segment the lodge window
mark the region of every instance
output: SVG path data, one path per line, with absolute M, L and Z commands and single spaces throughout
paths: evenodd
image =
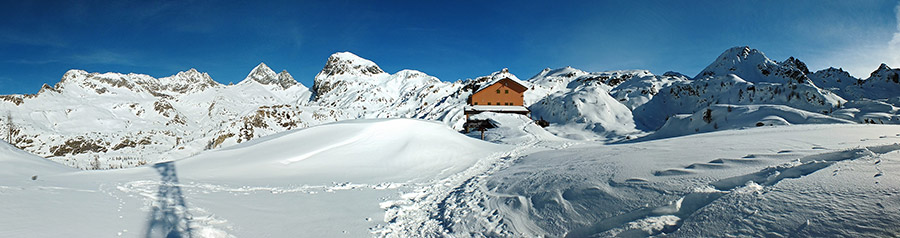
M 501 90 L 499 89 L 498 89 L 496 91 L 499 95 Z
M 490 101 L 489 103 L 488 101 L 487 105 L 491 105 Z
M 505 94 L 508 94 L 509 92 L 509 90 L 505 90 Z
M 499 103 L 498 101 L 496 105 L 500 105 L 500 101 Z
M 478 105 L 478 103 L 476 102 L 474 102 L 474 105 Z

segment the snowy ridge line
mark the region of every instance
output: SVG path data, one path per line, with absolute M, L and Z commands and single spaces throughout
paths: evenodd
M 381 206 L 386 210 L 384 221 L 388 223 L 385 227 L 378 226 L 369 229 L 373 233 L 380 237 L 414 237 L 418 236 L 433 237 L 443 237 L 460 235 L 485 234 L 496 236 L 517 236 L 514 230 L 510 230 L 503 221 L 505 219 L 498 210 L 488 210 L 485 205 L 491 196 L 498 196 L 483 187 L 483 180 L 492 174 L 510 166 L 521 157 L 531 153 L 548 150 L 561 149 L 577 144 L 568 142 L 556 145 L 547 145 L 547 141 L 541 139 L 528 129 L 528 124 L 522 124 L 520 130 L 528 132 L 526 141 L 519 143 L 513 150 L 497 154 L 486 159 L 480 160 L 470 168 L 464 171 L 445 179 L 424 184 L 413 192 L 402 195 L 403 200 L 382 202 Z
M 568 232 L 564 237 L 579 237 L 598 236 L 602 237 L 621 236 L 651 236 L 676 232 L 680 228 L 684 221 L 694 213 L 718 199 L 731 193 L 764 193 L 766 189 L 785 179 L 797 179 L 828 167 L 833 164 L 842 161 L 870 158 L 875 158 L 883 154 L 895 151 L 900 151 L 900 144 L 895 144 L 871 146 L 810 155 L 789 163 L 765 168 L 757 172 L 718 180 L 705 187 L 698 188 L 682 197 L 663 206 L 643 208 L 620 215 L 604 219 L 590 226 L 577 229 Z

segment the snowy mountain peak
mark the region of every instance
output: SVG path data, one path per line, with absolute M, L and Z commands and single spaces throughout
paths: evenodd
M 134 83 L 142 86 L 152 92 L 157 93 L 164 93 L 168 94 L 175 93 L 182 94 L 192 92 L 202 91 L 208 88 L 222 85 L 213 80 L 207 73 L 202 73 L 195 69 L 192 68 L 186 71 L 179 72 L 172 76 L 156 79 L 152 77 L 139 75 L 133 75 Z
M 326 75 L 328 76 L 341 75 L 369 76 L 386 73 L 372 61 L 362 58 L 350 52 L 339 52 L 331 55 L 328 60 L 320 75 Z
M 263 62 L 260 62 L 252 71 L 251 69 L 251 74 L 275 74 L 274 70 L 273 70 L 269 67 Z
M 895 83 L 900 83 L 900 69 L 893 69 L 884 63 L 882 63 L 877 70 L 871 73 L 869 78 L 865 81 L 875 80 L 879 80 L 888 81 Z
M 752 56 L 755 58 L 760 56 L 765 57 L 763 53 L 755 49 L 753 49 L 748 46 L 742 46 L 734 47 L 727 50 L 720 55 L 719 59 L 725 60 L 729 59 L 738 60 L 744 60 L 748 59 Z
M 810 81 L 807 75 L 809 71 L 804 63 L 792 57 L 781 63 L 776 62 L 768 58 L 765 54 L 757 50 L 744 46 L 731 48 L 722 53 L 719 57 L 696 76 L 695 79 L 699 79 L 714 76 L 725 76 L 729 74 L 734 74 L 747 81 L 756 83 L 760 82 L 781 83 L 805 83 Z
M 752 49 L 747 46 L 741 47 L 734 47 L 726 50 L 717 57 L 718 58 L 696 76 L 696 78 L 719 75 L 723 76 L 732 73 L 736 74 L 746 69 L 752 70 L 753 68 L 770 64 L 775 64 L 775 62 L 768 58 L 761 52 L 755 49 Z
M 386 80 L 390 75 L 386 73 L 372 61 L 362 58 L 350 52 L 339 52 L 331 55 L 328 59 L 322 70 L 315 76 L 313 84 L 313 92 L 316 98 L 318 98 L 343 84 L 347 81 L 369 81 L 377 79 L 376 81 Z
M 281 81 L 296 81 L 292 76 L 292 75 L 285 70 L 281 70 L 283 71 L 278 74 L 278 79 Z
M 876 72 L 890 71 L 891 69 L 886 63 L 882 63 L 874 72 L 873 70 L 873 74 L 878 73 Z
M 259 83 L 265 85 L 279 85 L 282 89 L 286 89 L 299 83 L 285 70 L 277 74 L 270 68 L 266 64 L 261 62 L 258 66 L 256 66 L 240 84 L 245 84 L 250 82 L 254 82 Z
M 526 85 L 514 75 L 509 72 L 508 68 L 503 68 L 502 70 L 495 72 L 491 75 L 491 81 L 495 81 L 507 78 L 511 79 L 523 85 Z
M 805 74 L 809 74 L 810 72 L 808 68 L 805 63 L 791 56 L 781 64 L 783 65 L 795 68 L 801 71 Z
M 89 73 L 83 70 L 77 69 L 71 69 L 64 73 L 64 74 L 60 82 L 58 83 L 63 83 L 69 81 L 86 78 Z
M 207 73 L 202 73 L 192 67 L 190 70 L 184 71 L 179 72 L 175 75 L 167 78 L 171 78 L 177 81 L 177 83 L 191 83 L 206 84 L 207 86 L 211 86 L 217 84 Z
M 820 70 L 810 74 L 810 78 L 834 78 L 843 80 L 846 79 L 853 79 L 850 81 L 856 81 L 856 79 L 851 76 L 849 72 L 845 71 L 841 68 L 828 67 L 830 68 Z M 817 86 L 821 86 L 817 80 L 816 83 Z

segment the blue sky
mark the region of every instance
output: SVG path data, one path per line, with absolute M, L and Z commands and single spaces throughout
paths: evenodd
M 775 60 L 796 56 L 815 70 L 831 66 L 843 68 L 858 77 L 866 77 L 882 62 L 900 68 L 900 30 L 898 26 L 898 1 L 575 1 L 571 2 L 483 1 L 325 1 L 318 2 L 240 1 L 68 1 L 52 2 L 36 1 L 4 2 L 0 15 L 0 94 L 37 92 L 43 83 L 54 85 L 68 69 L 82 69 L 92 72 L 134 72 L 162 78 L 193 67 L 208 74 L 221 83 L 239 82 L 261 61 L 278 71 L 286 69 L 299 81 L 308 87 L 331 53 L 349 51 L 375 62 L 390 73 L 403 69 L 417 69 L 446 81 L 478 77 L 505 68 L 525 79 L 545 68 L 570 66 L 589 71 L 625 69 L 648 69 L 658 74 L 673 70 L 694 76 L 728 47 L 748 45 L 762 51 Z

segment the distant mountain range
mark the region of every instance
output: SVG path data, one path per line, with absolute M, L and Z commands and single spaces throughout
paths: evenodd
M 141 74 L 97 73 L 70 69 L 55 86 L 44 85 L 36 95 L 0 95 L 0 137 L 21 149 L 73 167 L 95 169 L 131 167 L 158 161 L 184 158 L 206 150 L 238 144 L 283 131 L 343 120 L 361 118 L 415 118 L 440 121 L 459 131 L 464 123 L 463 107 L 468 97 L 483 84 L 503 75 L 499 71 L 487 76 L 453 82 L 445 82 L 419 71 L 403 70 L 392 74 L 385 72 L 374 63 L 348 52 L 331 54 L 310 89 L 299 83 L 286 71 L 277 73 L 261 62 L 238 84 L 222 85 L 194 68 L 162 79 Z M 771 60 L 760 51 L 746 47 L 735 47 L 725 51 L 694 78 L 674 72 L 655 75 L 645 70 L 587 72 L 569 67 L 543 70 L 526 81 L 525 103 L 535 117 L 551 122 L 547 130 L 561 137 L 612 142 L 660 138 L 726 129 L 762 126 L 815 123 L 874 123 L 897 124 L 900 101 L 899 70 L 883 64 L 866 79 L 859 79 L 840 69 L 832 68 L 811 72 L 803 62 L 792 57 L 780 62 Z

